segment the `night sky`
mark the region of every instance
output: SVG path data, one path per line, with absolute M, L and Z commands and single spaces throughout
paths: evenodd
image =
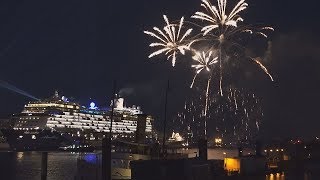
M 163 115 L 164 93 L 168 77 L 170 77 L 169 110 L 169 118 L 181 108 L 190 91 L 189 86 L 193 74 L 189 67 L 182 61 L 188 61 L 184 56 L 175 69 L 171 68 L 171 63 L 160 56 L 150 60 L 146 57 L 152 52 L 148 45 L 152 39 L 143 34 L 143 30 L 163 25 L 162 14 L 166 14 L 172 19 L 178 19 L 182 16 L 188 18 L 196 11 L 200 9 L 200 0 L 136 0 L 132 1 L 74 0 L 58 0 L 52 1 L 36 0 L 30 1 L 24 0 L 1 0 L 0 5 L 0 80 L 5 81 L 39 98 L 45 98 L 52 95 L 58 89 L 62 94 L 75 99 L 82 104 L 87 104 L 92 100 L 101 106 L 109 105 L 112 94 L 112 81 L 117 80 L 118 89 L 130 105 L 136 104 L 141 105 L 144 111 L 155 116 L 159 128 Z M 276 30 L 270 37 L 272 58 L 265 63 L 277 82 L 272 83 L 262 73 L 254 74 L 249 83 L 263 99 L 265 108 L 265 117 L 263 127 L 262 136 L 267 138 L 304 137 L 319 136 L 320 121 L 318 116 L 319 112 L 320 90 L 320 49 L 318 33 L 320 29 L 318 12 L 319 2 L 315 1 L 281 0 L 248 0 L 249 8 L 242 14 L 246 22 L 253 24 L 264 24 L 273 26 Z M 0 87 L 0 118 L 22 111 L 23 105 L 31 99 Z M 265 45 L 255 49 L 258 55 L 265 54 L 267 41 L 263 41 Z M 237 1 L 229 0 L 232 4 Z

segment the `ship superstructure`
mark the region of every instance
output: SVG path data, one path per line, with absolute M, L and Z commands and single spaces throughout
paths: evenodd
M 59 95 L 57 91 L 52 97 L 44 100 L 30 102 L 26 104 L 22 112 L 13 116 L 15 123 L 13 129 L 19 136 L 14 138 L 23 140 L 26 136 L 35 141 L 40 131 L 54 132 L 70 140 L 70 142 L 80 141 L 92 144 L 97 146 L 101 144 L 101 140 L 110 132 L 111 118 L 111 108 L 104 109 L 100 109 L 92 102 L 89 107 L 82 106 L 77 103 L 71 102 L 65 97 Z M 113 138 L 127 141 L 134 142 L 138 125 L 139 122 L 145 125 L 138 127 L 144 127 L 145 141 L 151 141 L 153 137 L 153 119 L 151 116 L 143 114 L 140 107 L 135 106 L 131 107 L 124 107 L 124 98 L 116 98 L 114 108 L 112 130 Z

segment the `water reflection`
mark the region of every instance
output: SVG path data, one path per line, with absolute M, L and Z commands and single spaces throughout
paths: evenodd
M 0 179 L 7 180 L 38 180 L 42 178 L 40 176 L 41 172 L 41 152 L 0 152 Z M 48 180 L 74 180 L 76 172 L 78 154 L 61 152 L 53 152 L 48 154 Z
M 17 160 L 20 161 L 23 159 L 24 153 L 25 152 L 17 152 Z
M 320 176 L 317 174 L 303 173 L 297 172 L 293 172 L 287 173 L 281 172 L 283 173 L 272 173 L 267 175 L 245 176 L 238 176 L 220 177 L 216 177 L 215 180 L 320 180 Z
M 285 180 L 285 174 L 283 173 L 278 173 L 274 174 L 266 175 L 266 180 Z
M 309 180 L 320 179 L 320 176 L 317 174 L 313 174 L 313 176 L 310 172 L 308 173 L 297 171 L 298 172 L 282 173 L 275 173 L 267 175 L 266 176 L 265 180 Z
M 0 179 L 7 180 L 39 180 L 41 172 L 41 152 L 5 152 L 1 153 L 0 151 Z M 52 152 L 48 154 L 48 180 L 74 180 L 77 172 L 77 159 L 82 156 L 88 163 L 93 164 L 100 162 L 98 156 L 94 153 L 89 153 L 81 154 L 77 153 L 57 152 Z M 218 177 L 214 180 L 320 180 L 320 171 L 317 169 L 307 173 L 302 172 L 298 171 L 294 171 L 278 173 L 273 173 L 268 175 L 256 176 L 247 176 L 225 177 Z M 121 163 L 124 164 L 124 162 L 120 160 Z

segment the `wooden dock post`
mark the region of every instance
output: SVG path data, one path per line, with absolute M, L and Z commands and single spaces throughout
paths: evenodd
M 47 170 L 48 156 L 48 152 L 42 152 L 41 159 L 41 180 L 47 180 Z

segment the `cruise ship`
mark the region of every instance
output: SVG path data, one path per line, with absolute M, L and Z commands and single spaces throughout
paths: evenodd
M 26 105 L 21 113 L 13 115 L 12 120 L 14 123 L 13 129 L 5 129 L 1 130 L 6 137 L 10 147 L 14 150 L 56 150 L 60 148 L 69 149 L 67 148 L 82 149 L 101 146 L 101 140 L 110 133 L 111 119 L 111 108 L 100 109 L 92 101 L 88 107 L 82 106 L 77 103 L 69 101 L 66 97 L 62 96 L 56 91 L 54 95 L 48 99 L 30 102 Z M 153 130 L 153 123 L 154 119 L 149 115 L 144 114 L 139 106 L 128 107 L 124 106 L 124 99 L 117 97 L 114 101 L 112 131 L 112 138 L 118 140 L 126 142 L 135 142 L 138 135 L 140 138 L 139 142 L 146 143 L 151 142 L 155 139 L 155 134 Z M 143 137 L 141 142 L 141 133 Z

